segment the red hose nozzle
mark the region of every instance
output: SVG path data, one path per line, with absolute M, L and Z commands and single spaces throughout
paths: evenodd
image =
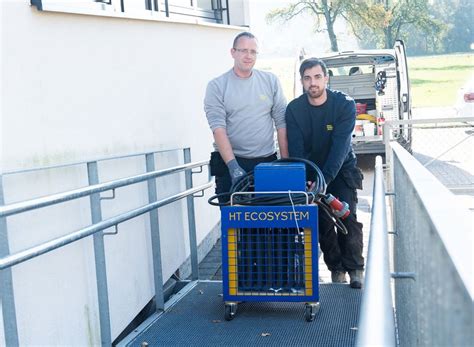
M 335 216 L 339 218 L 344 219 L 350 214 L 349 206 L 346 202 L 342 201 L 342 202 L 335 197 L 331 194 L 327 194 L 326 196 L 325 194 L 324 200 L 331 208 Z

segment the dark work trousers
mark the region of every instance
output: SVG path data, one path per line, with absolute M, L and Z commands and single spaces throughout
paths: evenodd
M 336 234 L 334 224 L 329 218 L 324 211 L 320 209 L 319 214 L 319 240 L 321 249 L 324 255 L 324 260 L 330 271 L 340 271 L 359 270 L 364 268 L 364 259 L 362 255 L 363 245 L 363 233 L 362 229 L 363 225 L 357 221 L 356 213 L 357 203 L 357 192 L 355 187 L 350 187 L 340 174 L 328 185 L 326 192 L 331 194 L 340 200 L 348 203 L 351 212 L 349 216 L 342 221 L 349 233 L 346 236 L 339 231 Z
M 276 153 L 266 157 L 251 158 L 251 159 L 246 158 L 236 157 L 238 163 L 244 171 L 248 173 L 253 170 L 257 164 L 265 162 L 271 162 L 277 159 Z M 218 194 L 222 193 L 229 192 L 232 185 L 232 181 L 227 167 L 224 163 L 225 168 L 222 176 L 215 176 L 216 186 L 215 193 Z M 230 196 L 219 196 L 218 199 L 220 203 L 224 203 L 229 201 Z

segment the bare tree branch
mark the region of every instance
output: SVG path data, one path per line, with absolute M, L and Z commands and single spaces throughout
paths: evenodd
M 353 34 L 358 38 L 356 39 L 362 40 L 362 37 L 358 34 L 358 30 L 357 30 L 352 22 L 346 15 L 342 13 L 341 16 L 348 22 L 351 27 Z
M 275 21 L 287 22 L 304 13 L 310 13 L 314 19 L 314 31 L 316 32 L 327 31 L 331 44 L 331 50 L 338 50 L 337 39 L 334 28 L 334 23 L 336 19 L 343 11 L 343 7 L 346 2 L 350 2 L 350 0 L 323 0 L 300 0 L 285 7 L 274 10 L 267 14 L 266 19 L 268 23 Z M 324 27 L 322 26 L 322 19 L 324 19 Z

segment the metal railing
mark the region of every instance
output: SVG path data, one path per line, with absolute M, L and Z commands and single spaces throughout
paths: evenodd
M 473 323 L 474 282 L 472 257 L 473 247 L 473 223 L 472 214 L 456 195 L 451 192 L 413 156 L 395 142 L 391 146 L 395 189 L 393 197 L 394 221 L 393 257 L 394 261 L 394 271 L 411 275 L 408 280 L 396 280 L 394 286 L 398 336 L 401 346 L 469 346 L 473 344 L 474 338 Z
M 414 119 L 406 120 L 396 120 L 386 121 L 383 128 L 383 141 L 385 146 L 386 162 L 390 172 L 387 188 L 390 192 L 393 188 L 393 169 L 392 161 L 393 153 L 390 145 L 395 141 L 400 133 L 410 133 L 410 137 L 409 149 L 415 156 L 424 161 L 423 165 L 427 167 L 431 166 L 430 171 L 434 172 L 439 171 L 438 178 L 444 175 L 442 182 L 450 189 L 468 189 L 472 190 L 472 178 L 459 170 L 455 170 L 447 175 L 445 171 L 452 171 L 453 167 L 448 167 L 450 162 L 461 161 L 465 161 L 470 154 L 470 146 L 466 141 L 472 139 L 474 126 L 474 117 L 447 117 L 443 118 Z M 472 166 L 472 163 L 466 163 L 466 167 Z M 438 167 L 434 167 L 433 163 L 436 163 Z M 409 148 L 404 144 L 405 149 Z
M 472 192 L 473 177 L 472 166 L 472 148 L 474 117 L 451 117 L 394 121 L 387 121 L 384 126 L 384 141 L 386 148 L 386 167 L 388 171 L 387 183 L 391 197 L 391 207 L 393 243 L 393 268 L 395 272 L 392 277 L 406 280 L 396 280 L 393 289 L 395 296 L 397 342 L 401 345 L 471 345 L 474 340 L 472 328 L 473 323 L 472 238 L 472 217 L 458 197 L 449 192 Z M 403 148 L 392 135 L 398 132 L 409 132 L 413 135 L 410 148 Z M 372 322 L 379 321 L 379 317 L 373 317 Z
M 381 157 L 377 155 L 374 176 L 373 203 L 370 227 L 370 233 L 366 269 L 365 288 L 363 292 L 359 321 L 358 333 L 356 342 L 357 346 L 395 346 L 395 324 L 390 283 L 390 273 L 388 237 L 385 198 L 384 177 L 382 161 Z
M 180 1 L 176 2 L 172 0 L 143 0 L 141 10 L 159 14 L 159 16 L 164 16 L 168 18 L 175 19 L 194 18 L 204 22 L 230 25 L 229 0 L 209 0 L 209 5 L 205 7 L 199 7 L 196 0 L 189 0 L 188 4 L 184 4 Z M 79 7 L 77 1 L 32 0 L 30 0 L 31 4 L 36 7 L 40 11 L 64 11 L 74 13 L 84 8 L 88 10 L 87 13 L 92 12 L 99 15 L 105 11 L 109 13 L 116 11 L 126 15 L 130 12 L 136 13 L 137 3 L 130 5 L 129 1 L 117 0 L 98 0 L 87 2 L 82 2 Z M 226 11 L 226 16 L 223 15 Z
M 183 152 L 185 164 L 162 170 L 155 170 L 154 155 L 162 151 L 137 154 L 132 156 L 145 155 L 147 173 L 103 183 L 98 183 L 98 172 L 97 161 L 82 162 L 87 165 L 90 186 L 4 206 L 3 185 L 3 179 L 0 175 L 0 278 L 2 307 L 5 336 L 5 342 L 7 346 L 19 346 L 11 267 L 89 236 L 93 235 L 98 296 L 101 344 L 105 346 L 111 346 L 111 336 L 107 281 L 105 263 L 105 254 L 103 236 L 109 234 L 116 234 L 118 224 L 146 213 L 150 213 L 150 226 L 152 242 L 153 266 L 156 307 L 157 311 L 162 311 L 164 307 L 164 301 L 160 239 L 157 209 L 168 204 L 186 197 L 187 203 L 192 279 L 198 279 L 198 263 L 195 218 L 194 209 L 194 194 L 209 188 L 213 184 L 209 179 L 207 183 L 193 188 L 192 174 L 202 172 L 202 166 L 208 166 L 208 161 L 191 163 L 190 148 L 183 148 Z M 80 198 L 89 195 L 92 220 L 92 225 L 69 233 L 65 235 L 10 255 L 8 243 L 7 217 Z M 148 183 L 148 204 L 102 221 L 100 192 L 111 190 L 115 193 L 115 189 L 145 181 Z M 157 200 L 156 178 L 179 172 L 185 172 L 185 190 L 161 200 Z M 108 234 L 104 231 L 111 227 L 115 227 L 116 231 Z M 118 159 L 130 156 L 124 156 L 103 159 L 101 160 Z M 199 172 L 193 172 L 192 168 L 201 168 Z M 77 165 L 82 163 L 75 163 L 70 165 Z
M 221 0 L 210 0 L 211 5 L 210 9 L 199 8 L 196 1 L 190 0 L 189 5 L 187 6 L 173 4 L 173 1 L 168 0 L 164 0 L 164 8 L 156 1 L 148 0 L 147 9 L 151 10 L 165 12 L 166 17 L 181 16 L 193 17 L 221 24 L 230 24 L 229 1 L 225 0 L 225 5 L 224 7 Z M 223 13 L 226 12 L 226 17 L 227 23 L 224 23 L 224 18 Z

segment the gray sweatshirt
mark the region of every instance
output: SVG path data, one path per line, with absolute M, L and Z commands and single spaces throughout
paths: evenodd
M 239 78 L 232 69 L 222 75 L 210 81 L 207 87 L 204 102 L 204 107 L 209 125 L 212 131 L 218 128 L 225 128 L 235 156 L 246 158 L 267 157 L 275 152 L 274 135 L 274 124 L 277 129 L 286 127 L 285 119 L 286 101 L 279 82 L 274 74 L 254 69 L 250 78 Z

